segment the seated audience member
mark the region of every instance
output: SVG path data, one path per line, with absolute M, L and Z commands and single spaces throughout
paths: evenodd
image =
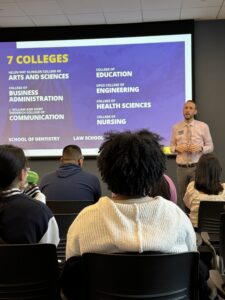
M 98 165 L 103 181 L 107 183 L 109 189 L 114 194 L 113 198 L 103 197 L 95 204 L 83 209 L 70 227 L 67 236 L 66 255 L 67 259 L 73 256 L 79 256 L 87 252 L 113 253 L 118 252 L 135 252 L 154 251 L 174 253 L 189 251 L 196 251 L 196 237 L 191 223 L 189 219 L 181 209 L 171 201 L 166 200 L 160 196 L 153 198 L 148 196 L 151 187 L 155 185 L 163 175 L 165 168 L 165 156 L 161 148 L 159 136 L 146 130 L 142 130 L 133 133 L 129 131 L 118 133 L 111 133 L 105 134 L 105 140 L 99 149 Z
M 186 207 L 190 209 L 190 217 L 192 224 L 196 229 L 198 225 L 198 213 L 200 202 L 201 200 L 207 201 L 220 200 L 225 201 L 225 183 L 221 183 L 221 177 L 222 169 L 219 160 L 212 154 L 203 154 L 200 159 L 196 167 L 195 176 L 195 181 L 190 182 L 188 186 L 183 200 L 186 206 Z
M 51 243 L 57 246 L 59 242 L 59 235 L 57 223 L 50 210 L 47 206 L 39 201 L 35 200 L 23 193 L 23 191 L 27 183 L 27 177 L 28 173 L 27 162 L 23 150 L 12 145 L 0 145 L 0 236 L 3 242 L 11 244 L 18 243 L 18 244 L 35 243 Z
M 75 145 L 67 145 L 63 150 L 63 154 L 60 160 L 61 164 L 57 170 L 53 172 L 46 175 L 41 179 L 40 186 L 41 191 L 45 194 L 47 200 L 92 200 L 96 202 L 101 197 L 101 193 L 100 182 L 96 176 L 86 171 L 82 170 L 83 161 L 83 157 L 81 151 L 79 147 Z
M 168 175 L 164 174 L 163 175 L 159 181 L 153 186 L 149 194 L 151 197 L 161 196 L 166 199 L 170 200 L 175 203 L 177 203 L 177 193 L 175 185 L 171 178 Z
M 165 170 L 165 156 L 161 148 L 159 136 L 146 130 L 142 130 L 135 132 L 109 133 L 105 134 L 105 140 L 99 149 L 98 165 L 103 181 L 107 183 L 109 189 L 114 197 L 103 197 L 95 204 L 85 208 L 79 214 L 70 227 L 67 236 L 66 254 L 67 260 L 60 281 L 63 293 L 69 299 L 75 299 L 78 294 L 77 299 L 82 299 L 87 284 L 82 275 L 82 258 L 78 258 L 84 253 L 90 252 L 105 253 L 136 252 L 153 251 L 167 253 L 179 253 L 189 251 L 197 251 L 196 236 L 192 225 L 186 214 L 175 203 L 166 200 L 160 196 L 152 197 L 148 195 L 152 187 L 160 180 Z M 208 278 L 208 271 L 202 263 L 200 263 L 199 284 L 199 300 L 207 300 L 209 291 L 206 282 Z

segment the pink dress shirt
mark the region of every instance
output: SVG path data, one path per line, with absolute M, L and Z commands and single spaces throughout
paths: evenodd
M 188 164 L 197 163 L 199 159 L 202 154 L 209 153 L 213 151 L 213 144 L 209 128 L 207 124 L 203 122 L 194 119 L 191 123 L 187 123 L 184 121 L 178 123 L 173 126 L 171 141 L 170 146 L 171 153 L 176 153 L 175 149 L 176 146 L 189 143 L 187 136 L 188 126 L 190 126 L 191 138 L 189 134 L 190 141 L 192 144 L 196 144 L 202 146 L 203 150 L 202 152 L 194 153 L 185 152 L 183 153 L 177 153 L 176 160 L 177 164 Z

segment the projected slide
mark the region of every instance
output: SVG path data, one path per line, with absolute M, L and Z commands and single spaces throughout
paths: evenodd
M 191 42 L 191 34 L 163 36 L 75 40 L 42 41 L 30 42 L 6 42 L 0 44 L 0 104 L 1 108 L 0 129 L 0 143 L 10 143 L 22 147 L 29 156 L 54 156 L 61 155 L 61 151 L 64 146 L 70 144 L 78 144 L 82 149 L 84 155 L 97 155 L 99 147 L 103 140 L 103 134 L 108 131 L 135 130 L 146 128 L 159 134 L 164 138 L 163 143 L 168 147 L 173 124 L 182 118 L 182 108 L 184 101 L 192 97 Z

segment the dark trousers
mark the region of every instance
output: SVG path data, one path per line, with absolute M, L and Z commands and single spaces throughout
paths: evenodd
M 196 167 L 187 168 L 179 167 L 178 165 L 177 170 L 177 175 L 178 193 L 178 199 L 177 203 L 180 208 L 185 212 L 185 206 L 183 200 L 188 184 L 195 179 L 195 171 Z

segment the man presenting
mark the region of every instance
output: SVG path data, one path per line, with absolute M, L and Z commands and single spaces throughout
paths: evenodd
M 195 168 L 198 161 L 200 157 L 203 153 L 209 153 L 213 151 L 213 144 L 211 136 L 208 125 L 203 122 L 195 120 L 194 117 L 197 113 L 197 107 L 194 101 L 190 100 L 185 102 L 183 109 L 184 121 L 178 123 L 173 126 L 171 141 L 170 147 L 171 153 L 176 153 L 177 173 L 177 180 L 179 192 L 178 205 L 184 210 L 183 198 L 187 187 L 190 181 L 194 180 L 195 172 Z
M 83 161 L 83 157 L 80 148 L 76 145 L 69 145 L 64 147 L 62 156 L 60 159 L 60 165 L 58 169 L 54 172 L 50 173 L 43 177 L 40 183 L 40 189 L 45 196 L 46 196 L 46 200 L 92 200 L 96 202 L 101 197 L 101 193 L 100 182 L 96 176 L 86 171 L 82 170 Z

